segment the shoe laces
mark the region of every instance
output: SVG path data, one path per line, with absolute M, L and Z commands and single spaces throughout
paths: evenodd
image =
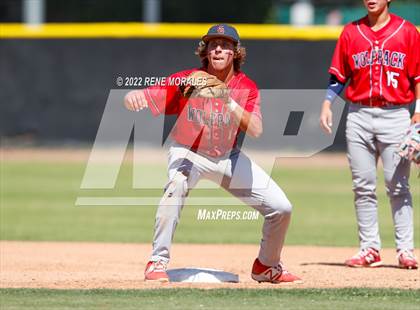
M 361 258 L 366 256 L 371 253 L 377 254 L 376 251 L 370 248 L 364 248 L 366 249 L 361 249 L 357 254 L 352 257 L 355 258 Z
M 282 274 L 287 274 L 289 273 L 284 266 L 285 265 L 281 262 L 279 262 L 279 264 L 273 268 L 276 268 L 277 271 Z
M 166 271 L 167 267 L 167 264 L 163 261 L 160 260 L 160 261 L 153 262 L 153 269 L 156 271 Z
M 402 257 L 406 259 L 414 260 L 416 259 L 413 252 L 408 250 L 402 250 L 398 252 L 397 256 L 398 258 Z

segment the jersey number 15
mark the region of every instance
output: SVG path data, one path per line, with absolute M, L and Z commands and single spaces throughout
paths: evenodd
M 389 88 L 392 84 L 392 87 L 397 88 L 398 86 L 398 82 L 397 78 L 400 74 L 395 72 L 389 71 L 387 71 L 387 85 Z

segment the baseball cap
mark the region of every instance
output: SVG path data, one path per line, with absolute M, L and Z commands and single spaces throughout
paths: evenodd
M 237 31 L 234 27 L 227 24 L 218 24 L 213 26 L 208 30 L 207 34 L 202 37 L 203 42 L 207 42 L 212 38 L 220 37 L 229 39 L 237 43 L 239 42 L 239 35 Z

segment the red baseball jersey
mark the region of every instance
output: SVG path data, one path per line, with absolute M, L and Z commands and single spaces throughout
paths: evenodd
M 390 20 L 387 25 L 375 32 L 370 28 L 367 16 L 350 24 L 346 25 L 337 43 L 329 73 L 333 74 L 343 83 L 350 79 L 346 92 L 347 98 L 353 102 L 367 101 L 371 99 L 387 101 L 396 104 L 407 104 L 413 101 L 415 85 L 420 81 L 420 36 L 416 27 L 407 21 L 390 13 Z
M 231 113 L 221 98 L 187 98 L 182 95 L 179 85 L 185 82 L 186 77 L 193 72 L 201 69 L 193 69 L 175 73 L 167 78 L 164 83 L 156 86 L 152 86 L 145 89 L 145 96 L 152 114 L 156 116 L 160 114 L 177 115 L 177 121 L 171 133 L 172 139 L 195 150 L 213 157 L 218 157 L 225 154 L 236 146 L 237 136 L 240 130 L 237 123 L 232 118 Z M 227 85 L 230 90 L 230 97 L 246 110 L 261 118 L 259 91 L 255 83 L 242 72 L 235 72 L 234 76 L 230 80 Z

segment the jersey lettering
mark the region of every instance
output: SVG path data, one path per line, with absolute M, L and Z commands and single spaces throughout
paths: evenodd
M 209 127 L 213 126 L 222 127 L 222 126 L 229 127 L 230 125 L 230 113 L 220 113 L 214 112 L 208 113 L 204 110 L 193 107 L 189 104 L 186 110 L 187 116 L 187 121 L 209 126 Z
M 382 65 L 403 70 L 404 68 L 404 60 L 407 54 L 400 52 L 392 52 L 389 50 L 385 50 L 380 49 L 376 50 L 372 50 L 369 54 L 369 51 L 365 51 L 352 55 L 352 56 L 354 62 L 354 66 L 357 70 L 375 64 Z

